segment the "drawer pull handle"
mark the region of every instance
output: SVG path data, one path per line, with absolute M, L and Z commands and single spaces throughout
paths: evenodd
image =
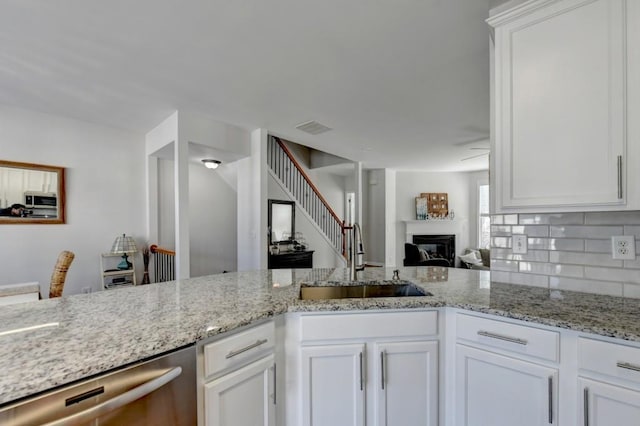
M 482 331 L 477 332 L 478 335 L 491 338 L 505 341 L 522 345 L 526 345 L 528 344 L 527 340 L 502 335 L 489 332 L 480 330 Z
M 639 372 L 640 372 L 640 366 L 632 364 L 625 362 L 617 362 L 617 367 L 634 371 Z
M 381 389 L 384 390 L 385 388 L 385 379 L 386 381 L 385 374 L 385 353 L 380 351 L 381 374 Z
M 240 354 L 262 345 L 268 341 L 268 339 L 260 339 L 262 340 L 257 340 L 256 342 L 245 347 L 234 351 L 229 352 L 226 356 L 226 359 L 229 359 Z
M 553 399 L 553 376 L 548 377 L 548 422 L 549 424 L 553 424 L 553 404 L 554 400 Z
M 618 199 L 623 199 L 623 169 L 622 171 L 623 165 L 623 159 L 621 155 L 617 155 L 617 172 L 618 194 Z
M 583 391 L 583 412 L 584 426 L 589 426 L 589 389 L 585 387 Z

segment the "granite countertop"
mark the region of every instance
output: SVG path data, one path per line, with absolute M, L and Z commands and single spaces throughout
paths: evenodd
M 344 269 L 319 269 L 277 270 L 231 273 L 92 293 L 5 306 L 0 309 L 0 361 L 4 369 L 0 379 L 0 405 L 49 389 L 173 350 L 239 327 L 286 312 L 301 312 L 454 307 L 633 341 L 640 342 L 640 300 L 545 289 L 490 282 L 490 272 L 436 267 L 400 268 L 400 278 L 411 282 L 434 295 L 429 297 L 416 297 L 303 301 L 298 298 L 301 282 L 328 285 L 348 280 L 348 271 Z M 359 274 L 359 281 L 391 280 L 394 269 L 369 268 Z

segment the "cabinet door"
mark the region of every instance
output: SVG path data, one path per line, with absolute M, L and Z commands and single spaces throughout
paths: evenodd
M 364 426 L 364 390 L 365 386 L 364 367 L 364 344 L 346 344 L 342 345 L 309 346 L 301 348 L 302 360 L 302 398 L 303 426 L 333 426 L 337 425 L 346 426 Z
M 377 365 L 377 371 L 375 383 L 376 395 L 376 426 L 391 426 L 395 425 L 412 426 L 438 426 L 438 342 L 433 341 L 427 342 L 418 342 L 376 343 L 374 347 L 374 359 L 369 360 Z
M 456 366 L 456 401 L 457 407 L 456 420 L 458 425 L 499 426 L 536 426 L 557 424 L 557 370 L 509 357 L 504 356 L 458 344 L 456 349 L 457 353 Z
M 531 2 L 528 12 L 520 10 L 489 21 L 496 26 L 495 43 L 496 167 L 496 200 L 498 209 L 530 207 L 542 212 L 547 207 L 577 209 L 587 206 L 625 206 L 626 141 L 625 137 L 625 0 L 560 0 L 540 8 L 538 2 Z
M 607 426 L 611 425 L 620 426 L 635 426 L 639 424 L 640 420 L 640 392 L 617 386 L 581 378 L 579 381 L 579 388 L 582 392 L 579 396 L 581 403 L 580 408 L 581 424 L 592 426 Z M 585 415 L 589 417 L 585 421 Z
M 210 426 L 275 426 L 275 391 L 273 374 L 274 366 L 274 356 L 270 356 L 254 362 L 238 370 L 225 375 L 204 385 L 205 411 L 205 425 Z

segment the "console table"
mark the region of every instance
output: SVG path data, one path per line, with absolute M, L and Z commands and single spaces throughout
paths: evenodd
M 269 254 L 268 259 L 268 269 L 308 268 L 313 268 L 312 263 L 313 251 L 288 251 L 286 252 L 282 252 L 278 254 Z

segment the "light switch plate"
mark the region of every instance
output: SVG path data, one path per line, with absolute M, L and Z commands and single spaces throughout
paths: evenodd
M 513 234 L 512 237 L 512 250 L 514 254 L 526 254 L 528 250 L 527 239 L 527 235 L 523 234 Z
M 612 236 L 612 255 L 613 259 L 628 260 L 634 260 L 636 256 L 635 249 L 635 236 L 631 235 L 632 236 Z

